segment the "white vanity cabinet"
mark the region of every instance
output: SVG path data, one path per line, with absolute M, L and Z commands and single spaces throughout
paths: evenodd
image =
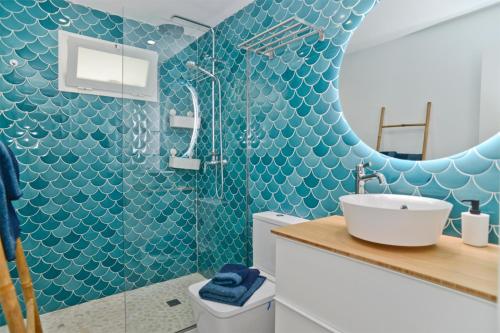
M 370 263 L 353 258 L 295 240 L 278 236 L 276 248 L 276 333 L 438 333 L 497 333 L 497 311 L 495 302 L 468 294 Z

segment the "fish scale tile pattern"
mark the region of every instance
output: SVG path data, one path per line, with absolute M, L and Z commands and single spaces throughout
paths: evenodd
M 169 60 L 160 64 L 160 103 L 128 102 L 124 104 L 124 126 L 129 129 L 124 136 L 124 194 L 126 203 L 124 211 L 125 247 L 126 272 L 128 288 L 133 288 L 189 274 L 197 271 L 196 222 L 196 175 L 193 171 L 168 170 L 168 158 L 170 149 L 185 150 L 190 139 L 189 131 L 169 128 L 168 113 L 173 109 L 179 114 L 185 115 L 190 109 L 191 98 L 186 87 L 171 78 L 179 66 L 168 67 Z M 188 47 L 190 57 L 196 56 L 196 48 Z M 125 38 L 130 37 L 125 26 Z
M 167 151 L 175 144 L 185 144 L 189 134 L 170 129 L 161 112 L 185 101 L 186 94 L 170 94 L 168 90 L 160 91 L 160 103 L 149 103 L 108 97 L 58 92 L 58 29 L 111 41 L 157 50 L 162 63 L 193 42 L 193 38 L 174 30 L 160 33 L 156 27 L 60 0 L 0 0 L 0 139 L 10 144 L 21 163 L 21 179 L 24 195 L 16 205 L 22 221 L 23 240 L 41 311 L 46 312 L 192 273 L 197 271 L 195 188 L 196 176 L 192 173 L 167 170 Z M 154 48 L 145 42 L 150 39 L 158 41 Z M 160 76 L 160 87 L 165 88 L 166 82 Z
M 59 19 L 71 19 L 74 24 L 69 30 L 112 41 L 119 41 L 123 34 L 121 18 L 107 15 L 78 6 L 71 6 L 65 1 L 20 1 L 0 1 L 0 53 L 1 115 L 0 138 L 11 144 L 21 164 L 21 180 L 24 194 L 23 199 L 16 203 L 22 222 L 23 241 L 42 313 L 112 294 L 123 289 L 124 278 L 123 245 L 123 201 L 121 153 L 122 149 L 121 130 L 122 101 L 117 99 L 59 92 L 57 88 L 58 64 L 57 31 Z M 11 66 L 11 60 L 16 60 L 19 66 Z
M 222 83 L 223 145 L 224 157 L 228 162 L 223 171 L 224 177 L 224 187 L 222 188 L 220 177 L 220 167 L 204 166 L 197 176 L 197 185 L 198 195 L 196 200 L 197 218 L 197 229 L 198 269 L 204 276 L 210 276 L 227 262 L 248 263 L 248 240 L 246 198 L 246 151 L 244 144 L 246 125 L 245 81 L 245 68 L 231 63 L 232 59 L 221 58 L 225 54 L 216 54 L 216 58 L 222 60 L 216 64 L 216 73 Z M 193 60 L 204 68 L 211 68 L 212 40 L 211 34 L 207 33 L 196 42 L 164 63 L 161 68 L 165 85 L 162 89 L 167 95 L 175 94 L 180 95 L 179 91 L 188 91 L 182 86 L 186 80 L 198 90 L 201 115 L 201 125 L 196 154 L 202 160 L 210 159 L 212 150 L 212 91 L 210 80 L 196 80 L 200 73 L 188 69 L 185 64 L 187 60 Z M 178 111 L 182 114 L 192 109 L 189 98 L 174 98 Z M 216 98 L 216 126 L 215 149 L 220 152 L 218 100 Z M 224 48 L 222 36 L 217 32 L 215 49 L 219 50 Z M 183 153 L 187 147 L 188 139 L 184 144 L 180 143 L 172 146 Z
M 245 95 L 246 82 L 245 67 L 239 66 L 239 60 L 244 59 L 239 53 L 229 54 L 222 52 L 227 45 L 227 41 L 223 36 L 226 31 L 218 29 L 216 33 L 216 58 L 223 61 L 217 65 L 216 73 L 222 80 L 222 124 L 223 134 L 222 138 L 224 157 L 228 162 L 223 168 L 224 185 L 220 180 L 220 167 L 207 166 L 198 179 L 199 196 L 198 205 L 198 225 L 199 269 L 202 274 L 209 276 L 225 264 L 229 262 L 248 264 L 249 245 L 247 223 L 247 171 L 246 167 L 247 157 L 244 141 L 247 121 Z M 202 128 L 198 149 L 199 155 L 205 158 L 210 155 L 212 147 L 211 130 L 211 122 L 207 121 Z M 211 110 L 211 97 L 210 82 L 202 81 L 197 88 L 200 92 L 200 102 L 202 109 Z M 206 35 L 199 42 L 200 61 L 203 65 L 203 55 L 212 49 L 210 36 Z M 220 153 L 220 139 L 217 135 L 215 142 L 216 151 Z M 218 113 L 215 122 L 219 123 Z
M 249 159 L 249 204 L 251 213 L 267 210 L 272 210 L 308 218 L 321 217 L 332 214 L 340 214 L 339 196 L 354 192 L 354 169 L 356 164 L 363 161 L 372 163 L 371 170 L 383 172 L 389 183 L 383 187 L 370 182 L 368 191 L 429 196 L 446 200 L 455 205 L 444 233 L 456 236 L 460 235 L 460 213 L 468 209 L 460 200 L 478 197 L 482 201 L 481 209 L 491 215 L 490 242 L 497 243 L 500 193 L 500 134 L 461 154 L 437 160 L 420 162 L 398 160 L 381 155 L 362 142 L 351 129 L 343 116 L 338 91 L 338 82 L 343 56 L 352 34 L 372 8 L 377 4 L 377 0 L 258 0 L 218 26 L 217 30 L 220 35 L 218 57 L 227 60 L 232 71 L 246 68 L 249 75 L 249 113 L 247 154 Z M 318 41 L 316 37 L 291 45 L 272 59 L 252 54 L 247 55 L 248 66 L 237 44 L 292 16 L 297 16 L 325 30 L 325 41 Z M 237 95 L 240 87 L 229 82 L 225 87 L 225 95 Z M 230 100 L 225 100 L 225 110 L 229 113 L 239 110 L 238 105 Z M 234 134 L 239 130 L 234 126 L 226 126 Z

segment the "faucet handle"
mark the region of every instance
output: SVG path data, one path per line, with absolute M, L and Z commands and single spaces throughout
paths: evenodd
M 364 163 L 360 163 L 357 165 L 357 169 L 359 170 L 363 170 L 365 168 L 369 167 L 371 165 L 370 162 L 366 162 Z

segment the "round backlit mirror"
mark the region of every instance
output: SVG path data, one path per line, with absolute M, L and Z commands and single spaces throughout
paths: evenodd
M 417 1 L 384 0 L 374 8 L 354 34 L 345 55 L 340 76 L 340 96 L 345 117 L 356 134 L 368 145 L 389 156 L 411 160 L 427 160 L 449 156 L 466 150 L 499 133 L 500 129 L 500 19 L 500 0 L 492 5 L 490 1 L 439 1 L 423 6 Z

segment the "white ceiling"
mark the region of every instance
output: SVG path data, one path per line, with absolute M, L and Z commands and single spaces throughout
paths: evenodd
M 488 6 L 500 3 L 500 0 L 401 0 L 381 0 L 374 10 L 368 14 L 358 30 L 354 34 L 349 44 L 348 53 L 354 52 L 388 42 L 448 20 L 470 13 Z
M 381 0 L 374 10 L 368 14 L 358 30 L 354 34 L 349 44 L 348 53 L 354 52 L 381 44 L 404 36 L 443 22 L 495 4 L 500 4 L 500 0 Z M 183 16 L 210 26 L 215 26 L 255 0 L 69 0 L 72 2 L 155 25 L 159 25 L 170 22 L 173 15 Z M 195 36 L 202 34 L 186 27 L 186 33 Z
M 255 0 L 69 0 L 71 2 L 87 6 L 96 9 L 155 25 L 168 23 L 173 15 L 180 15 L 205 24 L 214 27 Z

